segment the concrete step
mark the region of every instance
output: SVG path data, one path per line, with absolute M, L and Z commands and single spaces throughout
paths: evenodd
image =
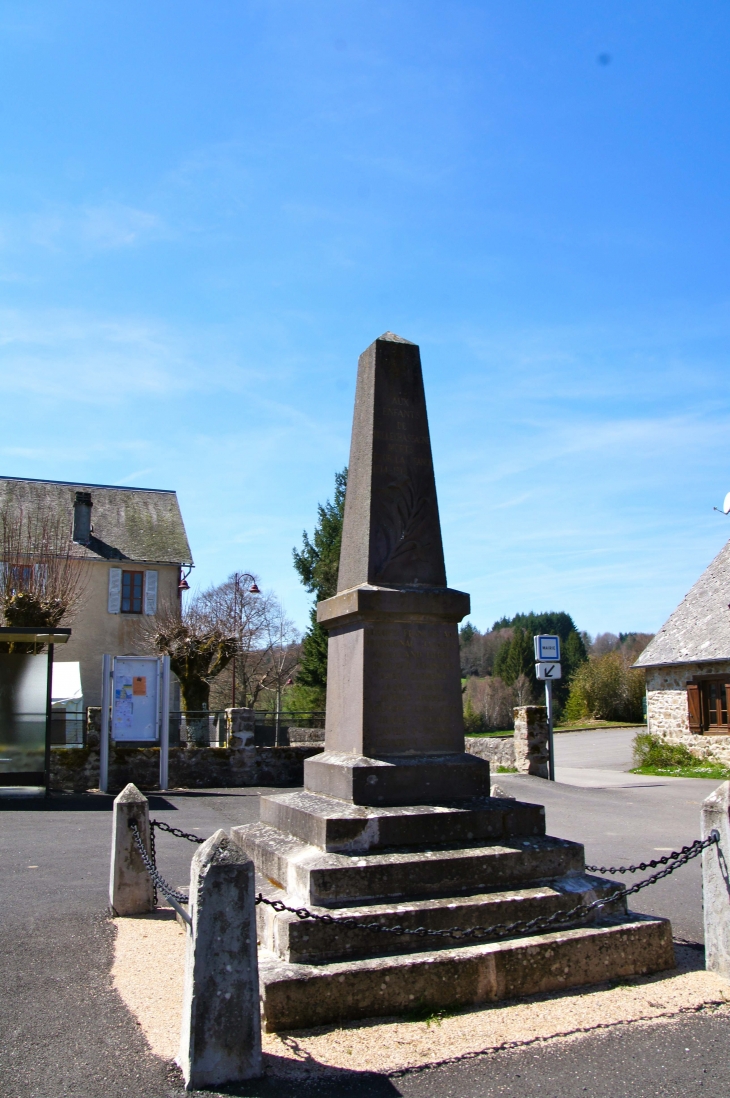
M 549 992 L 667 970 L 675 965 L 670 921 L 633 914 L 606 926 L 571 929 L 537 936 L 460 948 L 314 966 L 287 963 L 262 949 L 258 956 L 265 1026 L 268 1032 L 292 1030 L 367 1018 L 407 1014 L 414 1011 L 451 1010 L 532 994 Z
M 261 822 L 291 835 L 303 842 L 325 851 L 354 854 L 397 847 L 439 845 L 545 834 L 545 812 L 543 806 L 505 799 L 483 798 L 454 805 L 387 807 L 369 807 L 353 804 L 305 791 L 261 797 Z
M 233 828 L 232 835 L 244 846 L 260 874 L 291 897 L 296 903 L 329 907 L 390 900 L 453 896 L 520 887 L 565 876 L 584 874 L 584 853 L 581 844 L 546 836 L 519 838 L 488 844 L 350 856 L 324 852 L 264 824 L 259 823 Z
M 257 907 L 258 934 L 261 945 L 285 961 L 304 964 L 321 964 L 346 959 L 371 957 L 436 950 L 462 948 L 466 943 L 451 939 L 369 932 L 342 924 L 342 920 L 354 920 L 361 926 L 373 923 L 391 927 L 442 929 L 457 927 L 462 930 L 531 919 L 567 910 L 620 891 L 622 885 L 590 876 L 571 876 L 552 881 L 547 885 L 506 892 L 366 906 L 340 909 L 313 908 L 314 913 L 327 916 L 332 922 L 323 923 L 298 917 L 288 912 L 276 912 L 265 903 Z M 589 923 L 604 921 L 610 915 L 625 915 L 625 899 L 598 910 Z M 258 879 L 257 887 L 268 898 L 290 904 L 287 895 Z

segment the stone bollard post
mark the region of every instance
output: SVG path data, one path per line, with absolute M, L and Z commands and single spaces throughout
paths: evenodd
M 515 723 L 514 734 L 515 766 L 518 772 L 530 774 L 548 779 L 549 773 L 548 763 L 549 753 L 549 730 L 546 707 L 539 705 L 516 706 L 513 711 Z
M 253 745 L 255 733 L 255 714 L 253 709 L 249 708 L 238 707 L 225 709 L 228 743 L 231 748 L 241 748 L 245 746 Z
M 720 833 L 720 842 L 703 851 L 702 856 L 703 880 L 703 902 L 706 969 L 717 973 L 726 978 L 730 978 L 730 782 L 724 782 L 702 804 L 702 839 L 708 837 L 714 828 Z
M 242 848 L 221 829 L 196 850 L 192 861 L 190 887 L 190 912 L 192 923 L 187 938 L 180 1051 L 177 1059 L 188 1090 L 258 1077 L 261 1073 L 261 1032 L 256 929 L 254 865 Z
M 122 916 L 138 914 L 153 910 L 153 886 L 135 843 L 129 824 L 131 819 L 136 823 L 146 850 L 150 851 L 150 835 L 148 801 L 131 782 L 116 798 L 113 805 L 113 826 L 109 897 L 111 906 L 115 914 Z

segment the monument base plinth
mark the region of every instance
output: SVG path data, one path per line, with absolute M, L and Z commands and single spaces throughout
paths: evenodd
M 259 959 L 264 1025 L 267 1032 L 293 1030 L 360 1019 L 434 1011 L 447 1011 L 534 994 L 541 994 L 647 975 L 675 967 L 671 925 L 668 920 L 632 914 L 609 925 L 577 928 L 530 937 L 444 950 L 318 965 L 293 964 L 282 961 L 269 951 L 260 950 Z
M 628 914 L 624 899 L 613 899 L 621 885 L 586 874 L 583 845 L 545 835 L 544 808 L 515 800 L 485 797 L 416 805 L 363 805 L 306 790 L 261 798 L 261 822 L 235 828 L 233 834 L 255 863 L 260 889 L 268 899 L 327 917 L 315 922 L 261 903 L 257 915 L 264 1020 L 269 1031 L 325 1024 L 426 1008 L 447 1009 L 663 970 L 674 965 L 671 926 L 667 921 Z M 526 922 L 587 906 L 600 897 L 607 906 L 574 918 L 557 932 L 548 925 L 534 936 L 482 942 L 489 928 Z M 379 761 L 366 759 L 348 771 L 379 769 Z M 439 937 L 442 930 L 455 930 L 465 938 Z M 335 757 L 330 769 L 344 770 Z
M 411 806 L 458 801 L 467 801 L 481 797 L 488 797 L 490 792 L 490 771 L 488 761 L 466 753 L 394 756 L 375 758 L 347 753 L 324 752 L 304 761 L 304 784 L 307 791 L 363 806 Z

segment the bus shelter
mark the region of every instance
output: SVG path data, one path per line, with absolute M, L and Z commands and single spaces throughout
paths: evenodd
M 34 627 L 7 627 L 0 627 L 0 787 L 34 787 L 49 788 L 52 709 L 52 675 L 54 646 L 68 642 L 72 630 L 63 628 L 45 629 Z

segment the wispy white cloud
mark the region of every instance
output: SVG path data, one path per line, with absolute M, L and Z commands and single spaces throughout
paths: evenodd
M 76 205 L 57 203 L 39 210 L 3 217 L 0 223 L 0 253 L 27 258 L 29 248 L 65 255 L 84 254 L 134 248 L 162 240 L 169 240 L 176 235 L 168 222 L 160 213 L 112 200 Z

